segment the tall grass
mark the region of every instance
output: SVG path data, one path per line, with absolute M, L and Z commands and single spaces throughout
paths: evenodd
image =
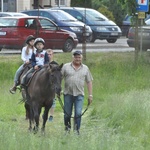
M 45 135 L 41 134 L 40 132 L 36 135 L 27 131 L 28 125 L 28 121 L 25 120 L 25 112 L 23 104 L 19 104 L 22 95 L 18 92 L 12 96 L 8 91 L 13 82 L 13 78 L 16 70 L 21 63 L 20 56 L 0 56 L 0 130 L 0 149 L 3 150 L 45 150 L 49 149 L 54 150 L 77 150 L 75 149 L 84 150 L 150 150 L 150 144 L 150 96 L 149 91 L 150 89 L 149 76 L 150 78 L 149 59 L 148 55 L 141 57 L 137 66 L 134 63 L 134 53 L 130 52 L 126 53 L 87 53 L 87 59 L 84 63 L 89 66 L 94 79 L 93 84 L 93 93 L 94 97 L 93 102 L 85 114 L 82 119 L 81 131 L 81 135 L 77 136 L 72 131 L 70 135 L 64 135 L 63 114 L 58 101 L 56 103 L 56 107 L 54 119 L 53 123 L 47 122 Z M 71 54 L 65 53 L 55 54 L 55 59 L 60 63 L 65 63 L 71 61 Z M 85 87 L 85 106 L 86 108 L 87 90 Z M 40 117 L 40 126 L 43 120 Z

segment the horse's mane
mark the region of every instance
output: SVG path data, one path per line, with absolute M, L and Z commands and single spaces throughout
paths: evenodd
M 60 68 L 59 64 L 53 64 L 49 63 L 43 66 L 45 67 L 43 68 L 53 71 L 51 72 L 56 71 L 60 71 L 63 64 L 62 63 Z

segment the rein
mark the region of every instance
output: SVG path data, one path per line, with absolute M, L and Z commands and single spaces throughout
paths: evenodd
M 60 97 L 61 96 L 57 96 L 59 100 L 59 102 L 61 106 L 64 111 L 65 115 L 66 113 L 68 117 L 73 118 L 76 118 L 74 119 L 79 118 L 84 115 L 85 112 L 87 111 L 90 104 L 87 104 L 86 108 L 85 109 L 80 116 L 76 117 L 71 117 L 73 116 L 70 117 L 70 115 L 65 111 L 63 102 L 62 101 Z

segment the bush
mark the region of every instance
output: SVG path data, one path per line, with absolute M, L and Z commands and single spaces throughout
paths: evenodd
M 113 12 L 111 12 L 104 6 L 100 6 L 102 7 L 99 7 L 98 11 L 104 15 L 109 19 L 115 22 L 115 19 L 112 13 Z

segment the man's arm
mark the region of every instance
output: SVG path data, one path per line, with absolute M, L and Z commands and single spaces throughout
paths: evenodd
M 90 105 L 91 104 L 93 99 L 92 90 L 92 81 L 91 81 L 87 83 L 88 93 L 89 94 L 88 97 L 88 104 Z

